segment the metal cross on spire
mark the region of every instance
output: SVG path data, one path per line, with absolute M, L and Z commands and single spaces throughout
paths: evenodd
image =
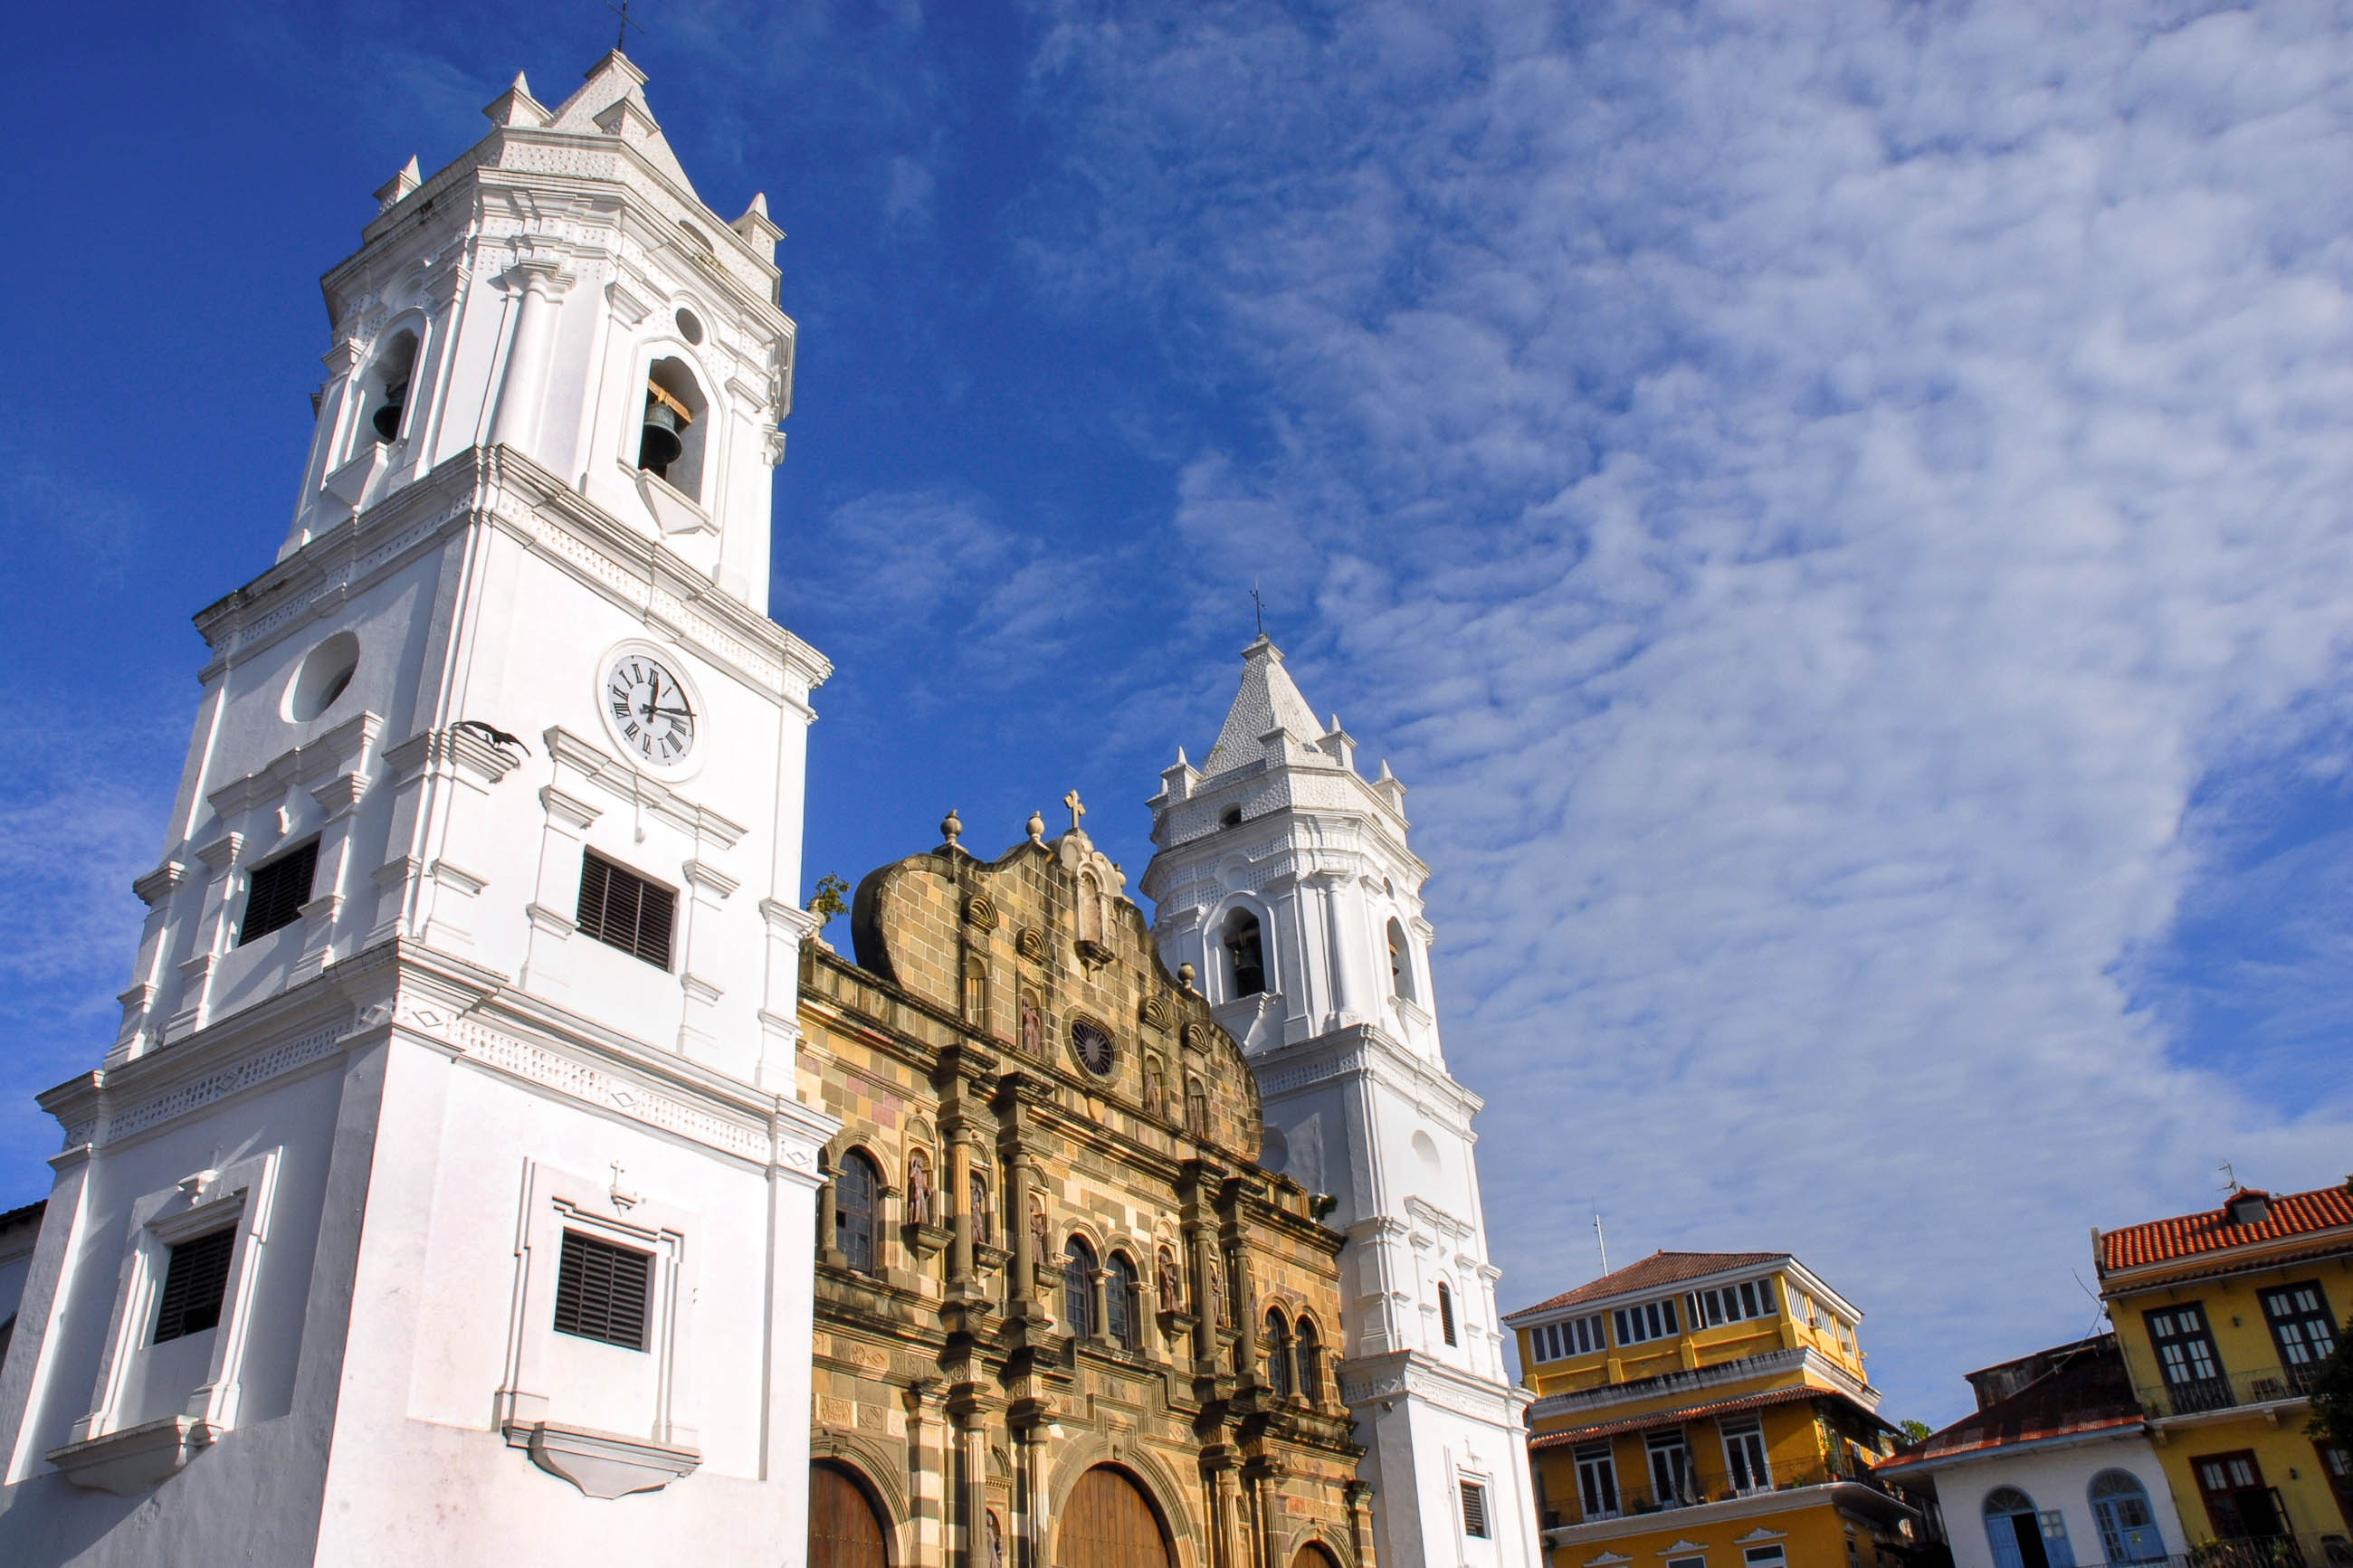
M 617 5 L 611 0 L 605 0 L 606 8 L 615 13 L 618 18 L 616 52 L 626 53 L 627 33 L 634 26 L 642 36 L 645 32 L 644 26 L 629 15 L 629 0 L 622 0 Z
M 1264 637 L 1263 614 L 1265 606 L 1263 599 L 1261 594 L 1259 582 L 1255 574 L 1250 595 L 1256 608 L 1257 632 L 1259 637 Z
M 1074 789 L 1064 796 L 1063 803 L 1071 814 L 1071 826 L 1073 833 L 1080 830 L 1080 820 L 1085 813 L 1086 809 L 1082 805 L 1078 792 Z

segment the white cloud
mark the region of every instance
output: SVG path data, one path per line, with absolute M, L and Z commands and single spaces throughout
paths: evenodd
M 1173 526 L 1196 546 L 1249 538 L 1317 595 L 1301 679 L 1406 775 L 1433 883 L 1453 1064 L 1490 1100 L 1482 1162 L 1512 1303 L 1590 1273 L 1589 1197 L 1628 1247 L 1793 1246 L 1867 1306 L 1897 1414 L 1960 1405 L 1959 1370 L 2082 1331 L 2085 1230 L 2201 1205 L 2220 1159 L 2276 1186 L 2336 1179 L 2353 1115 L 2341 1073 L 2301 1103 L 2248 1091 L 2199 1061 L 2162 1010 L 2135 1009 L 2127 959 L 2166 941 L 2210 847 L 2182 827 L 2195 791 L 2302 698 L 2339 689 L 2353 550 L 2347 219 L 2348 41 L 2323 10 L 2062 16 L 2040 7 L 1630 7 L 1615 16 L 1370 4 L 1305 23 L 1269 5 L 1106 19 L 1075 5 L 1050 10 L 1032 98 L 1057 110 L 1092 248 L 1040 260 L 1065 299 L 1141 299 L 1186 332 L 1210 320 L 1222 375 L 1248 375 L 1264 426 L 1211 437 L 1187 470 Z

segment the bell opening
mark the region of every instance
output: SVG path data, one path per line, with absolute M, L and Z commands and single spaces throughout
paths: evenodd
M 692 414 L 680 401 L 658 384 L 649 381 L 640 443 L 639 467 L 667 479 L 669 468 L 684 451 L 681 430 L 692 422 Z

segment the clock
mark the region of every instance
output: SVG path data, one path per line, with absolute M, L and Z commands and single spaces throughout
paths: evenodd
M 1102 1027 L 1084 1020 L 1078 1020 L 1071 1026 L 1071 1042 L 1073 1052 L 1087 1069 L 1099 1076 L 1107 1075 L 1111 1070 L 1113 1059 L 1113 1045 L 1110 1037 Z
M 663 768 L 677 767 L 685 762 L 696 742 L 697 719 L 689 693 L 680 678 L 655 658 L 641 649 L 628 649 L 613 658 L 601 684 L 599 700 L 609 729 L 621 743 L 643 762 Z

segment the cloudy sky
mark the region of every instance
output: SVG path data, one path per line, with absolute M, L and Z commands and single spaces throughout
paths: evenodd
M 2087 1330 L 2088 1229 L 2211 1205 L 2222 1176 L 2292 1190 L 2353 1171 L 2353 698 L 2344 630 L 2353 598 L 2352 17 L 2330 5 L 1267 4 L 638 0 L 652 107 L 713 206 L 767 192 L 804 347 L 777 501 L 776 614 L 838 660 L 813 747 L 810 879 L 922 848 L 951 804 L 987 847 L 1074 785 L 1133 876 L 1149 857 L 1144 802 L 1178 742 L 1206 748 L 1232 687 L 1256 579 L 1303 689 L 1409 784 L 1451 1067 L 1486 1100 L 1482 1167 L 1507 1309 L 1590 1278 L 1598 1204 L 1618 1262 L 1655 1248 L 1791 1248 L 1862 1305 L 1888 1414 L 1947 1419 L 1968 1404 L 1959 1372 Z M 1 759 L 0 1205 L 38 1194 L 55 1138 L 27 1096 L 92 1064 L 105 1043 L 191 714 L 199 647 L 186 616 L 268 564 L 290 506 L 326 334 L 315 279 L 354 244 L 374 188 L 414 152 L 429 172 L 480 134 L 479 110 L 521 68 L 554 102 L 613 39 L 594 4 L 262 4 L 236 7 L 50 7 L 12 21 L 0 311 L 0 493 L 11 707 Z

